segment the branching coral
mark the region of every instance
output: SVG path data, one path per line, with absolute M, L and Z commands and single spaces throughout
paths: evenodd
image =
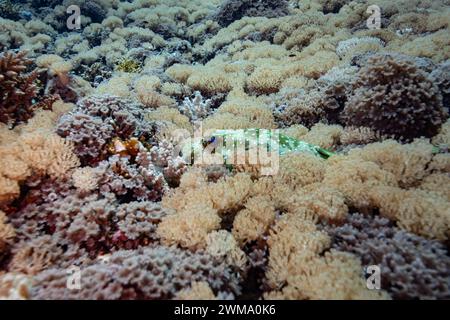
M 152 202 L 133 202 L 120 204 L 112 194 L 107 194 L 103 197 L 95 194 L 85 196 L 71 192 L 66 196 L 53 194 L 53 202 L 44 203 L 40 205 L 30 204 L 11 218 L 13 225 L 17 226 L 18 237 L 29 243 L 25 246 L 35 251 L 40 249 L 48 248 L 49 252 L 39 250 L 46 257 L 54 257 L 47 260 L 37 260 L 38 264 L 47 263 L 58 265 L 69 265 L 76 262 L 75 258 L 70 256 L 70 250 L 77 250 L 81 252 L 85 252 L 84 263 L 102 253 L 108 253 L 118 248 L 129 249 L 134 249 L 140 246 L 145 246 L 156 241 L 156 227 L 168 211 L 161 209 L 160 205 Z M 41 239 L 34 245 L 28 241 L 35 238 Z M 62 252 L 55 257 L 53 252 Z
M 200 92 L 196 91 L 192 99 L 185 97 L 182 105 L 178 107 L 181 112 L 182 113 L 187 116 L 194 121 L 206 117 L 210 113 L 211 105 L 211 100 L 209 99 L 204 100 Z
M 126 139 L 130 138 L 134 136 L 145 139 L 150 138 L 155 132 L 156 128 L 144 120 L 144 113 L 139 104 L 133 103 L 129 100 L 107 95 L 101 96 L 94 96 L 81 100 L 71 112 L 65 115 L 60 119 L 56 129 L 59 135 L 66 138 L 74 143 L 75 147 L 75 151 L 82 161 L 84 163 L 94 164 L 104 159 L 107 154 L 107 145 L 115 137 Z
M 99 177 L 98 182 L 101 193 L 113 193 L 121 197 L 139 200 L 151 200 L 156 201 L 160 200 L 167 187 L 163 174 L 157 170 L 153 163 L 149 162 L 138 164 L 131 163 L 129 159 L 115 155 L 106 160 L 99 163 L 97 168 Z
M 354 253 L 361 258 L 363 265 L 378 265 L 381 269 L 382 274 L 381 281 L 382 288 L 386 290 L 396 299 L 447 299 L 450 294 L 448 284 L 450 277 L 450 259 L 444 246 L 439 242 L 426 239 L 398 229 L 387 219 L 379 217 L 374 217 L 358 214 L 352 214 L 347 219 L 345 224 L 341 226 L 329 226 L 328 229 L 333 240 L 332 247 L 338 250 Z
M 391 54 L 381 54 L 371 57 L 368 61 L 368 65 L 360 70 L 357 80 L 353 84 L 353 91 L 349 98 L 344 110 L 344 116 L 346 123 L 350 125 L 370 127 L 382 134 L 388 135 L 407 140 L 422 136 L 431 137 L 437 133 L 441 125 L 446 119 L 446 114 L 442 104 L 442 97 L 436 84 L 433 83 L 429 76 L 418 68 L 413 61 L 402 56 Z
M 260 16 L 271 17 L 282 16 L 288 14 L 288 2 L 284 0 L 279 1 L 267 0 L 246 0 L 244 1 L 228 0 L 223 3 L 214 17 L 222 26 L 226 26 L 239 19 L 245 16 L 252 17 Z
M 26 74 L 27 67 L 33 62 L 26 58 L 27 52 L 23 51 L 16 54 L 11 52 L 5 52 L 0 57 L 0 89 L 1 93 L 0 100 L 0 122 L 6 123 L 14 125 L 18 123 L 24 122 L 33 116 L 33 112 L 35 108 L 33 100 L 37 95 L 36 80 L 39 74 L 35 71 Z
M 157 246 L 143 249 L 135 252 L 125 251 L 119 251 L 110 256 L 107 262 L 99 262 L 83 269 L 82 289 L 74 291 L 66 289 L 66 269 L 50 269 L 42 272 L 34 278 L 35 284 L 32 289 L 31 297 L 39 299 L 173 299 L 180 289 L 187 289 L 195 281 L 205 281 L 214 291 L 232 294 L 239 294 L 238 277 L 224 263 L 202 252 L 193 253 L 175 248 Z

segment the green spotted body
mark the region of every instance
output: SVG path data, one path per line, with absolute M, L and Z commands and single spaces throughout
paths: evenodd
M 274 130 L 258 129 L 243 129 L 241 130 L 218 130 L 214 132 L 206 142 L 209 143 L 215 142 L 215 139 L 220 138 L 224 140 L 223 146 L 221 152 L 225 159 L 228 154 L 232 154 L 237 146 L 240 144 L 244 144 L 247 151 L 250 146 L 263 147 L 269 148 L 269 151 L 278 149 L 279 154 L 282 155 L 294 152 L 306 152 L 326 159 L 334 154 L 327 150 L 300 140 L 293 138 Z

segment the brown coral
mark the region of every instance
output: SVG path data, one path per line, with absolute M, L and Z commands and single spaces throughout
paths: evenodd
M 0 258 L 8 245 L 12 244 L 12 242 L 15 236 L 15 231 L 13 227 L 6 221 L 6 216 L 4 212 L 0 211 Z
M 35 108 L 33 101 L 37 94 L 37 88 L 35 82 L 38 76 L 36 71 L 26 73 L 27 68 L 33 62 L 25 57 L 28 52 L 22 51 L 18 53 L 7 52 L 0 56 L 0 89 L 1 93 L 0 100 L 0 122 L 14 125 L 18 123 L 24 122 L 33 116 L 33 112 Z

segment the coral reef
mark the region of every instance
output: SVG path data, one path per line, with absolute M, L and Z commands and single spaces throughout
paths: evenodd
M 450 128 L 449 109 L 450 9 L 448 0 L 389 1 L 385 0 L 113 0 L 0 0 L 0 299 L 242 299 L 450 299 L 449 247 L 450 229 Z M 368 266 L 381 267 L 381 289 L 368 289 Z M 66 23 L 70 4 L 80 7 L 79 28 L 73 29 Z M 380 26 L 370 25 L 370 5 L 382 8 Z M 68 275 L 81 272 L 80 289 L 68 289 Z

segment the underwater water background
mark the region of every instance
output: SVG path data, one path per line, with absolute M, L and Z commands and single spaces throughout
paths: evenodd
M 72 299 L 283 300 L 450 299 L 450 119 L 450 0 L 441 0 L 137 0 L 0 0 L 0 299 Z

